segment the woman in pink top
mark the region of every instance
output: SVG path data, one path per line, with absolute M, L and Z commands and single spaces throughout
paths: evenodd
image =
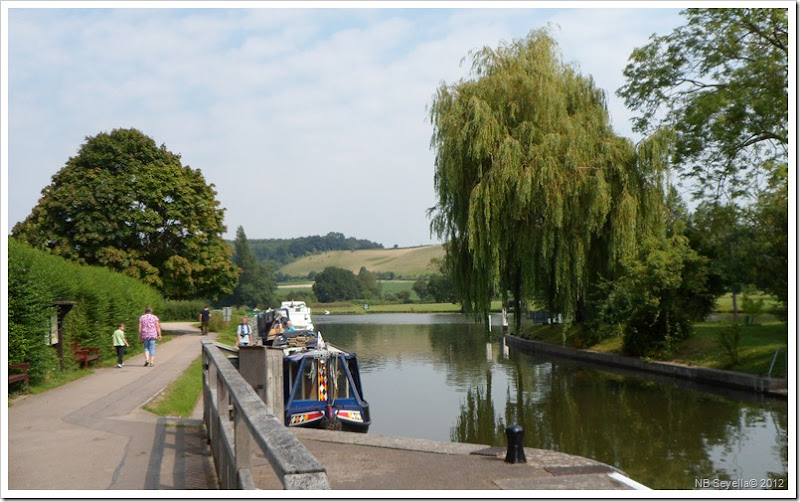
M 152 314 L 152 310 L 149 305 L 145 310 L 145 314 L 140 317 L 139 322 L 139 336 L 142 341 L 144 346 L 145 356 L 146 360 L 144 366 L 155 366 L 154 358 L 155 354 L 156 339 L 160 340 L 162 338 L 160 325 L 158 317 Z

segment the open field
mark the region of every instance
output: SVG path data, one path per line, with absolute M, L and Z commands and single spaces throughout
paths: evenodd
M 756 301 L 763 301 L 763 310 L 766 312 L 780 307 L 779 302 L 774 297 L 761 293 L 756 294 L 751 294 L 749 299 Z M 733 302 L 732 295 L 729 293 L 718 298 L 716 303 L 715 312 L 722 313 L 733 313 Z M 739 294 L 737 298 L 740 313 L 745 299 L 745 294 Z
M 419 297 L 413 289 L 414 280 L 379 280 L 378 283 L 380 287 L 381 297 L 387 293 L 397 293 L 403 291 L 410 291 L 410 300 L 419 301 Z M 292 292 L 313 291 L 313 282 L 306 281 L 296 282 L 281 283 L 277 285 L 277 294 L 286 294 L 290 291 Z
M 295 261 L 282 267 L 279 272 L 295 277 L 306 277 L 311 272 L 321 272 L 326 266 L 333 266 L 349 270 L 356 274 L 364 267 L 371 272 L 393 272 L 397 278 L 409 279 L 421 277 L 434 271 L 430 267 L 431 259 L 444 257 L 444 248 L 440 245 L 432 245 L 419 247 L 388 249 L 345 251 L 334 251 L 308 256 Z

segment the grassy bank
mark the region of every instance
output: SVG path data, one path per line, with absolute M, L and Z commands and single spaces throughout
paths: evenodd
M 788 325 L 782 322 L 772 321 L 761 324 L 701 323 L 694 324 L 695 334 L 680 345 L 665 361 L 696 366 L 728 370 L 766 376 L 769 371 L 776 351 L 781 350 L 776 359 L 771 376 L 776 377 L 786 377 L 787 371 Z M 526 327 L 523 331 L 523 337 L 551 343 L 574 347 L 580 347 L 604 353 L 621 354 L 622 341 L 621 337 L 610 338 L 593 345 L 584 347 L 581 327 L 573 326 L 565 329 L 560 325 L 538 325 Z M 738 329 L 738 342 L 735 336 Z

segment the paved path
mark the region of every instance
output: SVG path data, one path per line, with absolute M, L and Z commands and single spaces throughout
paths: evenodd
M 128 357 L 123 368 L 97 368 L 91 375 L 41 394 L 23 396 L 14 400 L 8 411 L 8 467 L 7 489 L 12 490 L 85 490 L 106 489 L 127 490 L 217 488 L 210 454 L 205 443 L 201 420 L 185 421 L 186 427 L 173 427 L 175 420 L 159 417 L 140 408 L 187 369 L 191 362 L 201 355 L 201 333 L 190 323 L 162 323 L 163 330 L 184 332 L 156 348 L 156 367 L 144 367 L 144 353 Z

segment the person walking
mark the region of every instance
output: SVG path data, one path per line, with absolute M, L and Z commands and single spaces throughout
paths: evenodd
M 139 336 L 144 345 L 145 357 L 146 358 L 144 366 L 155 367 L 155 355 L 156 339 L 161 340 L 162 336 L 159 318 L 152 313 L 152 308 L 148 305 L 145 310 L 145 314 L 140 317 L 139 322 Z
M 199 320 L 201 323 L 201 332 L 204 336 L 208 334 L 210 317 L 210 311 L 208 305 L 199 313 Z
M 238 344 L 240 346 L 250 346 L 250 337 L 252 329 L 251 328 L 247 321 L 247 317 L 243 317 L 240 323 L 237 328 Z
M 124 334 L 125 327 L 125 323 L 118 323 L 118 329 L 113 332 L 112 337 L 112 341 L 116 351 L 117 357 L 117 362 L 116 367 L 120 368 L 124 365 L 123 360 L 124 353 L 125 347 L 130 347 L 130 346 L 125 337 L 125 332 Z

